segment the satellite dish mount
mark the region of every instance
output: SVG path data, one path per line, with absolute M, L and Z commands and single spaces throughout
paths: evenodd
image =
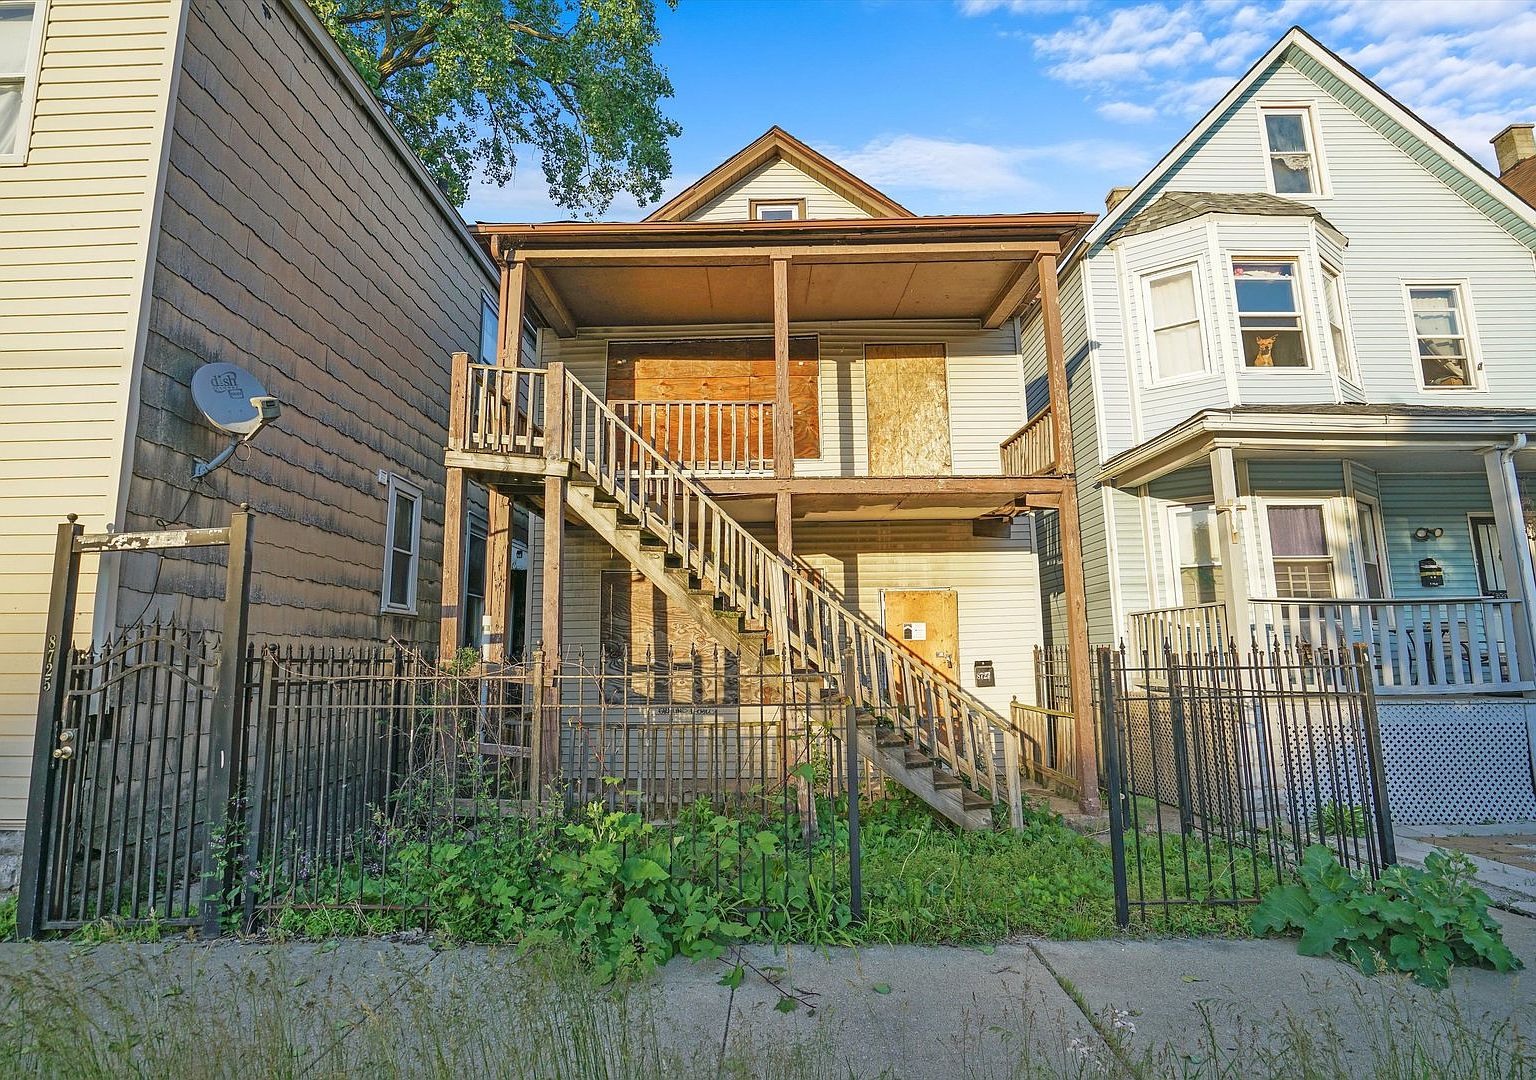
M 228 446 L 208 461 L 197 460 L 192 478 L 199 481 L 226 463 L 241 443 L 248 442 L 268 423 L 279 415 L 280 403 L 275 397 L 269 396 L 256 378 L 237 365 L 226 363 L 207 363 L 194 372 L 191 388 L 194 401 L 210 425 L 233 437 Z

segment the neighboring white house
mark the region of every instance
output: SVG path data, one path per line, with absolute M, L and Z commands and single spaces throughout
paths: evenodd
M 1535 812 L 1523 696 L 1535 688 L 1529 498 L 1520 476 L 1536 464 L 1525 440 L 1536 428 L 1536 213 L 1465 154 L 1300 29 L 1292 29 L 1134 188 L 1112 191 L 1108 212 L 1068 257 L 1063 268 L 1063 312 L 1091 628 L 1094 639 L 1158 651 L 1164 643 L 1312 646 L 1370 643 L 1399 765 L 1417 768 L 1420 749 L 1456 744 L 1456 761 L 1436 774 L 1457 795 L 1399 808 L 1405 815 L 1481 817 Z M 1031 318 L 1024 333 L 1030 394 L 1043 396 L 1042 320 Z M 1047 603 L 1047 627 L 1060 625 L 1059 611 Z M 1399 782 L 1393 800 L 1411 798 Z

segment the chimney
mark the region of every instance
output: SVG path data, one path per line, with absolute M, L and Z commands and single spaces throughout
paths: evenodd
M 1106 211 L 1113 210 L 1134 188 L 1129 186 L 1117 186 L 1110 189 L 1105 198 Z M 1525 136 L 1530 140 L 1530 133 L 1528 129 Z
M 1536 126 L 1531 123 L 1510 124 L 1491 140 L 1496 152 L 1501 181 L 1525 201 L 1536 206 Z

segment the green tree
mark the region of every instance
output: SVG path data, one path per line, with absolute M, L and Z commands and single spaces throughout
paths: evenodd
M 661 112 L 658 102 L 673 95 L 671 82 L 652 54 L 657 41 L 656 0 L 308 0 L 447 195 L 461 205 L 478 170 L 492 184 L 507 184 L 518 164 L 517 147 L 532 146 L 540 155 L 551 195 L 557 204 L 576 212 L 601 213 L 625 190 L 642 203 L 655 202 L 672 167 L 668 142 L 681 128 Z

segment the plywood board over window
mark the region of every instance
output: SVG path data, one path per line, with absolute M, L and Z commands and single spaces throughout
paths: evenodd
M 773 402 L 776 397 L 774 349 L 771 336 L 721 339 L 691 339 L 609 343 L 606 398 L 610 401 L 683 402 Z M 814 334 L 790 337 L 789 397 L 794 416 L 794 457 L 820 458 L 818 339 Z M 772 425 L 765 438 L 771 460 Z
M 871 476 L 925 476 L 948 475 L 952 469 L 945 346 L 938 344 L 866 345 L 865 362 L 868 463 Z
M 601 651 L 605 671 L 611 676 L 623 673 L 623 696 L 630 701 L 721 703 L 757 703 L 762 695 L 761 680 L 739 677 L 738 660 L 723 656 L 715 640 L 684 610 L 672 602 L 636 570 L 606 570 L 601 573 L 599 618 Z

